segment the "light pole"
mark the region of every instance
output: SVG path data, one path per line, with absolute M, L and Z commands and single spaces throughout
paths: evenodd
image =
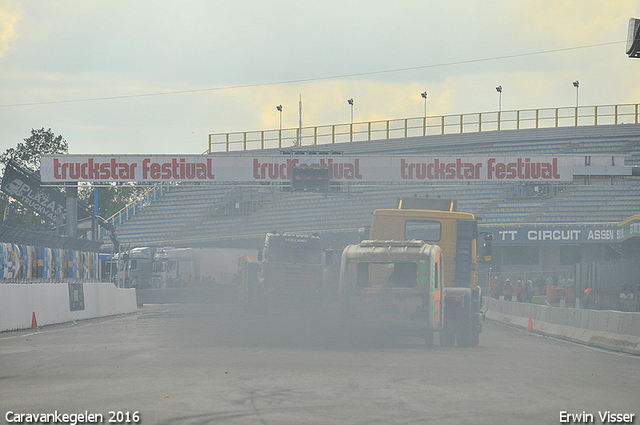
M 279 114 L 279 145 L 281 148 L 282 130 L 282 105 L 279 105 L 275 107 L 278 110 Z
M 579 97 L 579 81 L 577 80 L 572 83 L 573 85 L 576 89 L 576 100 L 575 119 L 575 126 L 579 125 L 578 124 L 578 111 L 579 101 L 578 103 Z
M 424 100 L 424 113 L 423 132 L 423 136 L 426 135 L 427 131 L 427 93 L 426 91 L 421 93 L 421 96 Z
M 354 102 L 353 98 L 351 98 L 347 100 L 347 102 L 350 106 L 350 141 L 353 141 L 353 114 Z
M 281 132 L 282 128 L 282 111 L 283 109 L 282 105 L 280 105 L 276 106 L 276 108 L 279 112 L 279 129 Z
M 499 94 L 499 103 L 498 120 L 497 127 L 498 125 L 498 130 L 500 130 L 501 115 L 502 95 L 502 86 L 500 85 L 496 87 L 496 90 Z

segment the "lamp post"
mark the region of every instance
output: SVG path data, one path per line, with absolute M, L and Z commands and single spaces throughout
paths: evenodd
M 426 135 L 427 131 L 427 93 L 426 91 L 421 93 L 421 96 L 424 100 L 424 113 L 423 132 L 423 136 Z
M 575 126 L 579 125 L 578 124 L 578 117 L 579 95 L 579 81 L 577 80 L 572 83 L 573 85 L 576 89 L 576 100 L 575 119 Z
M 353 98 L 351 98 L 347 100 L 347 102 L 350 106 L 350 141 L 353 141 L 353 114 L 354 102 Z
M 497 124 L 498 130 L 500 130 L 501 114 L 502 94 L 502 86 L 500 85 L 496 87 L 496 90 L 499 94 L 499 107 Z
M 282 105 L 279 105 L 275 107 L 278 110 L 279 114 L 279 147 L 281 147 L 282 135 Z

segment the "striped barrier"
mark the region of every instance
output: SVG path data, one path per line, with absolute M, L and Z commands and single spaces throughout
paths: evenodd
M 603 310 L 594 310 L 567 308 L 561 308 L 523 303 L 502 301 L 489 298 L 485 318 L 526 330 L 530 316 L 532 318 L 533 332 L 548 336 L 556 337 L 578 343 L 632 354 L 640 356 L 640 313 Z

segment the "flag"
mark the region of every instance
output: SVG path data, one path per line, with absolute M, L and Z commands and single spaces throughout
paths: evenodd
M 8 219 L 9 201 L 9 199 L 7 198 L 3 216 L 3 221 L 2 223 L 3 225 L 7 223 Z

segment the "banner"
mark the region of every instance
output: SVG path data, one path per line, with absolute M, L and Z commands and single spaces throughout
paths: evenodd
M 52 188 L 42 188 L 37 180 L 16 169 L 9 163 L 6 167 L 2 181 L 1 190 L 5 193 L 39 214 L 43 218 L 52 223 L 63 223 L 66 210 L 66 199 L 64 195 L 58 191 Z
M 10 161 L 6 166 L 0 189 L 5 193 L 29 208 L 36 212 L 44 219 L 54 224 L 60 224 L 64 223 L 66 215 L 66 199 L 65 195 L 55 188 L 49 187 L 41 187 L 40 182 L 35 178 L 13 166 Z M 86 210 L 78 207 L 78 218 L 83 219 L 91 216 Z
M 520 182 L 528 181 L 553 182 L 573 181 L 573 167 L 585 167 L 585 156 L 503 156 L 483 157 L 388 155 L 305 155 L 277 156 L 225 155 L 221 156 L 205 155 L 180 156 L 168 155 L 43 155 L 41 159 L 41 181 L 51 183 L 78 182 L 166 182 L 170 181 L 193 182 L 290 182 L 293 168 L 306 166 L 329 167 L 331 181 L 374 182 Z M 589 156 L 590 166 L 612 166 L 612 157 L 597 157 Z M 623 157 L 614 157 L 614 164 L 623 165 Z
M 533 244 L 539 245 L 554 244 L 578 244 L 601 243 L 620 243 L 632 237 L 640 237 L 640 216 L 634 216 L 620 223 L 592 224 L 529 224 L 500 226 L 490 225 L 479 225 L 481 231 L 487 231 L 494 234 L 494 245 L 510 245 Z

